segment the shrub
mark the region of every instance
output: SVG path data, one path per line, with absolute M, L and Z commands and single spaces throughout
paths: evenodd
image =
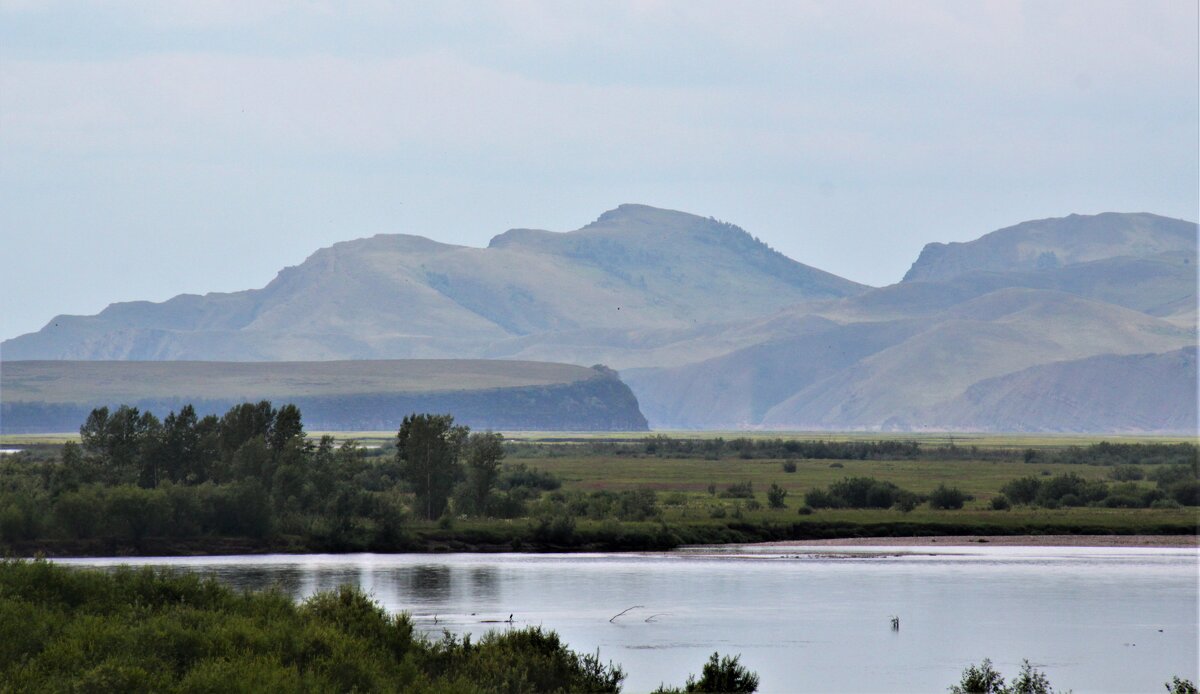
M 563 512 L 540 515 L 536 520 L 533 529 L 533 535 L 536 540 L 547 543 L 562 544 L 569 543 L 574 536 L 575 528 L 575 517 Z
M 1020 674 L 1006 687 L 1002 675 L 993 668 L 989 659 L 984 659 L 979 666 L 970 666 L 964 670 L 959 683 L 950 687 L 951 694 L 1054 694 L 1046 675 L 1035 668 L 1026 659 L 1023 663 Z
M 798 508 L 798 515 L 811 515 L 814 511 L 813 507 L 808 505 L 804 505 Z
M 844 468 L 844 464 L 839 462 L 834 462 L 829 465 L 830 468 L 839 469 Z
M 753 498 L 753 489 L 751 481 L 738 482 L 731 485 L 719 495 L 723 498 Z
M 842 501 L 825 490 L 819 489 L 814 489 L 809 491 L 805 495 L 805 502 L 806 506 L 813 509 L 830 508 L 837 508 L 842 505 Z
M 758 690 L 759 676 L 738 663 L 741 656 L 721 657 L 715 651 L 704 666 L 699 680 L 690 674 L 684 688 L 660 686 L 653 694 L 680 694 L 684 692 L 716 692 L 734 694 L 751 693 Z
M 1125 465 L 1117 465 L 1110 470 L 1109 476 L 1113 479 L 1119 481 L 1136 481 L 1144 478 L 1144 473 L 1140 466 L 1127 464 Z
M 1007 690 L 1004 686 L 1004 680 L 1001 674 L 993 668 L 990 659 L 985 658 L 978 666 L 972 665 L 967 667 L 963 672 L 959 683 L 950 688 L 951 694 L 1006 694 Z
M 994 510 L 1005 511 L 1011 509 L 1011 504 L 1007 497 L 1002 494 L 995 497 L 991 500 L 991 508 Z
M 535 490 L 552 491 L 561 488 L 561 481 L 551 473 L 542 471 L 535 467 L 531 469 L 522 463 L 505 464 L 495 486 L 504 491 L 519 487 L 524 487 Z
M 797 463 L 792 460 L 787 460 L 782 463 L 782 468 L 785 473 L 795 473 L 797 469 Z
M 1165 491 L 1178 503 L 1184 506 L 1200 506 L 1200 481 L 1193 479 L 1179 481 L 1172 484 Z
M 785 499 L 789 492 L 776 483 L 772 483 L 767 493 L 768 505 L 773 509 L 780 509 L 785 508 Z
M 947 488 L 944 483 L 938 486 L 930 495 L 929 504 L 932 509 L 947 510 L 954 510 L 961 509 L 969 496 L 957 488 Z

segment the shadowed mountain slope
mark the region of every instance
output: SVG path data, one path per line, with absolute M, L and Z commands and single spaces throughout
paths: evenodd
M 1195 433 L 1197 429 L 1197 349 L 1193 346 L 1164 354 L 1106 355 L 1036 366 L 1014 373 L 981 381 L 968 388 L 964 394 L 926 414 L 927 419 L 958 429 L 984 431 L 1150 432 Z

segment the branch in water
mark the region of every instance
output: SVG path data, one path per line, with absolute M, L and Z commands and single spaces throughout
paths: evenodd
M 645 606 L 635 605 L 624 610 L 610 618 L 609 622 L 611 623 L 617 618 L 621 616 L 634 609 L 642 608 Z

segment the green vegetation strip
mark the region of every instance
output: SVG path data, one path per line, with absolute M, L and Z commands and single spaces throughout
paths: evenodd
M 223 416 L 197 417 L 189 407 L 160 418 L 134 408 L 96 409 L 82 425 L 78 443 L 42 443 L 0 458 L 0 549 L 20 556 L 225 554 L 254 552 L 648 550 L 691 544 L 844 538 L 958 535 L 1195 535 L 1200 524 L 1200 452 L 1194 443 L 1108 443 L 1035 448 L 930 443 L 911 439 L 680 438 L 658 435 L 619 439 L 517 440 L 468 430 L 444 415 L 411 415 L 394 434 L 366 448 L 354 441 L 306 435 L 298 408 L 262 402 L 235 406 Z

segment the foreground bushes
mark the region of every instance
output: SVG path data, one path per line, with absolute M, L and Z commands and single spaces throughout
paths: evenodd
M 3 561 L 0 572 L 0 691 L 365 691 L 454 692 L 584 691 L 617 692 L 625 674 L 615 665 L 601 663 L 597 655 L 580 655 L 567 648 L 554 632 L 536 627 L 486 635 L 477 641 L 449 636 L 433 642 L 417 636 L 407 615 L 391 616 L 357 589 L 346 587 L 316 595 L 299 605 L 278 592 L 240 594 L 197 575 L 123 569 L 112 574 L 64 568 L 44 562 Z
M 1007 686 L 1001 673 L 994 668 L 990 660 L 985 658 L 979 665 L 968 666 L 963 672 L 959 683 L 950 687 L 951 694 L 1055 694 L 1046 674 L 1040 671 L 1025 660 L 1018 675 Z M 1197 694 L 1196 686 L 1190 681 L 1176 676 L 1169 682 L 1165 683 L 1164 687 L 1169 694 Z

